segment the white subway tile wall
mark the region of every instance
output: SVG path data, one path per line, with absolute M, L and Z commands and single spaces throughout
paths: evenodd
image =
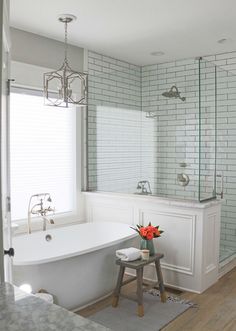
M 142 67 L 142 110 L 145 112 L 155 114 L 157 129 L 155 138 L 157 142 L 156 177 L 154 192 L 159 195 L 177 197 L 187 199 L 198 199 L 198 112 L 198 61 L 191 59 L 168 63 L 152 65 Z M 177 86 L 182 97 L 186 97 L 186 101 L 174 98 L 167 98 L 162 95 L 163 92 L 168 92 L 173 85 Z M 178 183 L 177 176 L 182 173 L 188 174 L 190 180 L 189 185 L 184 187 Z M 184 161 L 186 164 L 186 169 L 180 166 Z
M 154 179 L 154 170 L 153 166 L 156 153 L 156 142 L 154 133 L 157 129 L 155 119 L 147 119 L 145 115 L 141 111 L 141 68 L 137 66 L 108 57 L 93 52 L 89 52 L 88 63 L 89 76 L 88 89 L 89 106 L 88 107 L 88 186 L 89 190 L 111 191 L 131 193 L 136 192 L 137 182 L 142 179 L 146 179 L 153 183 Z
M 199 159 L 199 69 L 198 60 L 190 59 L 140 67 L 89 51 L 88 63 L 89 78 L 88 137 L 89 154 L 88 161 L 88 182 L 90 190 L 116 191 L 129 193 L 135 191 L 137 182 L 145 178 L 150 181 L 153 193 L 173 197 L 188 199 L 198 199 Z M 224 175 L 224 191 L 225 195 L 222 211 L 222 221 L 221 244 L 223 248 L 236 250 L 236 67 L 236 52 L 207 57 L 201 63 L 201 160 L 200 195 L 201 199 L 208 198 L 212 195 L 214 177 L 215 135 L 215 73 L 213 64 L 217 64 L 217 173 Z M 186 97 L 186 101 L 164 98 L 162 93 L 170 90 L 173 85 L 177 86 L 182 96 Z M 189 186 L 184 187 L 180 186 L 177 180 L 177 175 L 183 172 L 190 176 Z M 220 177 L 217 181 L 217 191 L 220 191 Z M 187 168 L 180 167 L 181 162 L 186 162 Z

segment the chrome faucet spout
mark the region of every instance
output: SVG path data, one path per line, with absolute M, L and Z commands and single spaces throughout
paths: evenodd
M 46 231 L 47 225 L 47 223 L 51 224 L 55 224 L 53 219 L 50 219 L 45 216 L 42 216 L 43 220 L 43 231 Z
M 48 220 L 46 217 L 42 216 L 43 220 L 43 231 L 46 231 L 46 224 Z

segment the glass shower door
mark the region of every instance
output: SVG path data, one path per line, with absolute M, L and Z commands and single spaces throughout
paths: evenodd
M 236 77 L 234 68 L 231 65 L 227 64 L 220 67 L 217 65 L 217 115 L 218 119 L 217 132 L 218 141 L 217 146 L 217 196 L 220 197 L 221 190 L 224 193 L 221 208 L 221 227 L 220 250 L 220 262 L 226 263 L 236 256 L 236 111 Z M 221 181 L 224 182 L 223 191 Z
M 207 200 L 216 198 L 217 174 L 216 170 L 217 142 L 217 82 L 216 67 L 212 62 L 206 61 L 201 58 L 199 60 L 199 133 L 199 179 L 198 200 L 202 202 Z

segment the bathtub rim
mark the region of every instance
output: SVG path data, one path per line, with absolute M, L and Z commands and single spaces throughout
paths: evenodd
M 133 234 L 125 235 L 124 237 L 98 245 L 74 252 L 70 252 L 66 254 L 58 256 L 51 257 L 40 259 L 28 261 L 24 260 L 14 260 L 14 257 L 13 260 L 13 267 L 16 266 L 29 266 L 42 264 L 51 263 L 65 259 L 74 257 L 94 252 L 95 251 L 101 250 L 128 240 L 140 236 L 135 232 L 135 230 Z M 71 228 L 79 226 L 85 224 L 93 224 L 93 222 L 85 222 L 83 223 L 73 224 L 66 227 L 62 227 L 53 229 L 49 229 L 45 231 L 38 231 L 34 233 L 37 234 L 41 233 L 44 237 L 48 234 L 50 234 L 55 231 L 65 228 Z M 96 222 L 96 224 L 100 224 L 99 223 L 112 225 L 113 224 L 117 224 L 122 226 L 125 225 L 130 228 L 132 225 L 126 223 L 110 222 Z M 15 238 L 19 238 L 28 237 L 28 234 L 24 234 L 16 237 Z M 14 237 L 13 239 L 13 244 L 14 246 Z

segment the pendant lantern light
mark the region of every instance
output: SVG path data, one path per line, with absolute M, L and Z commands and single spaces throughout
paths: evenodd
M 69 107 L 70 105 L 83 106 L 87 106 L 87 74 L 76 71 L 71 68 L 68 62 L 68 42 L 67 33 L 68 23 L 70 23 L 77 18 L 73 15 L 66 14 L 61 16 L 57 19 L 64 24 L 65 32 L 65 37 L 64 41 L 65 47 L 65 51 L 64 62 L 58 70 L 45 73 L 44 76 L 44 95 L 45 105 L 48 105 L 62 107 Z

